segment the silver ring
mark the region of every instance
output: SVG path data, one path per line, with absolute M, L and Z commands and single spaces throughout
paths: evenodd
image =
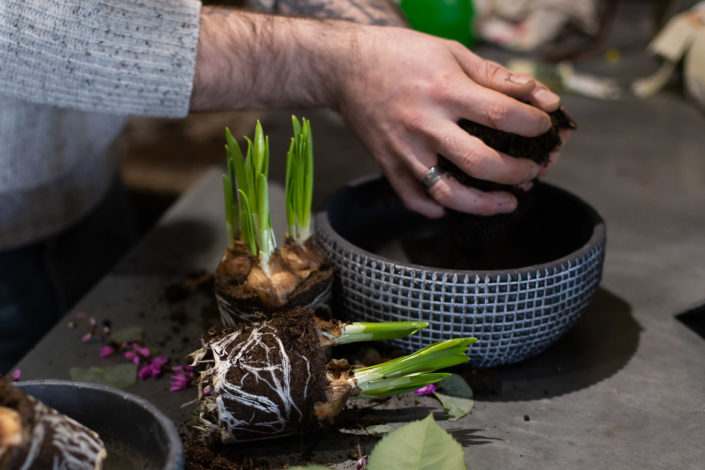
M 442 169 L 436 166 L 432 166 L 424 176 L 421 180 L 421 182 L 427 190 L 429 189 L 437 182 L 442 178 L 445 173 Z

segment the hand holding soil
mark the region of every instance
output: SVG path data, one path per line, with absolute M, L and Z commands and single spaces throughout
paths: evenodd
M 449 178 L 443 178 L 431 187 L 427 194 L 419 182 L 442 154 L 463 171 L 474 178 L 510 185 L 519 185 L 530 181 L 547 169 L 522 156 L 511 156 L 488 145 L 460 128 L 457 122 L 465 120 L 521 136 L 531 137 L 543 134 L 551 129 L 551 120 L 547 112 L 554 111 L 560 106 L 560 99 L 542 84 L 528 75 L 511 73 L 498 64 L 481 59 L 458 43 L 400 29 L 367 27 L 358 38 L 359 55 L 366 61 L 344 81 L 341 110 L 347 121 L 363 139 L 406 207 L 430 217 L 442 217 L 446 208 L 482 215 L 512 212 L 516 207 L 516 197 L 504 191 L 484 191 L 464 186 Z M 557 154 L 550 159 L 555 162 Z

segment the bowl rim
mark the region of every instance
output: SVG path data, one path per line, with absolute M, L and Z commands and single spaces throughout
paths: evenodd
M 169 443 L 169 447 L 164 464 L 163 469 L 177 469 L 181 468 L 183 449 L 182 443 L 174 422 L 148 400 L 135 394 L 104 384 L 56 379 L 37 379 L 33 380 L 25 380 L 12 383 L 12 385 L 22 389 L 26 386 L 38 386 L 61 387 L 75 389 L 88 389 L 106 393 L 122 400 L 126 400 L 131 402 L 146 410 L 149 414 L 153 415 L 159 424 L 164 430 Z M 22 390 L 31 395 L 33 394 L 28 390 Z
M 379 184 L 385 179 L 380 176 L 369 176 L 354 180 L 335 193 L 327 203 L 324 209 L 317 214 L 316 221 L 316 230 L 321 230 L 330 236 L 341 246 L 348 251 L 357 252 L 371 259 L 377 260 L 382 263 L 390 264 L 413 271 L 442 275 L 476 276 L 484 278 L 502 278 L 548 270 L 573 261 L 582 257 L 606 240 L 606 225 L 599 213 L 589 204 L 579 197 L 558 186 L 541 181 L 537 183 L 558 192 L 574 201 L 586 210 L 593 221 L 593 228 L 592 233 L 586 242 L 577 249 L 555 260 L 539 264 L 514 268 L 493 270 L 466 270 L 438 268 L 399 261 L 373 253 L 352 243 L 346 239 L 332 227 L 329 217 L 329 211 L 333 203 L 344 191 L 348 191 L 357 186 Z

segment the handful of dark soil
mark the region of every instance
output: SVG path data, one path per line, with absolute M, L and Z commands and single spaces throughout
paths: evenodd
M 512 263 L 512 259 L 495 260 L 485 259 L 489 246 L 494 246 L 493 253 L 499 251 L 513 258 L 512 246 L 516 246 L 515 237 L 521 237 L 521 225 L 530 214 L 534 203 L 532 193 L 515 187 L 477 179 L 465 173 L 443 156 L 439 155 L 439 167 L 451 174 L 455 179 L 464 185 L 485 191 L 506 191 L 511 193 L 517 198 L 518 206 L 514 213 L 489 216 L 478 216 L 451 210 L 449 215 L 453 225 L 454 240 L 459 256 L 464 257 L 463 263 L 469 267 L 482 266 L 485 270 L 495 265 L 521 267 Z M 559 132 L 564 129 L 577 129 L 576 123 L 566 114 L 563 106 L 549 114 L 553 127 L 545 133 L 535 137 L 526 137 L 498 130 L 466 120 L 461 120 L 458 125 L 469 133 L 479 138 L 490 147 L 511 156 L 530 159 L 540 165 L 548 165 L 550 153 L 559 149 L 562 143 Z

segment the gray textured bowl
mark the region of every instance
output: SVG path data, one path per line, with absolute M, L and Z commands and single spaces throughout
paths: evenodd
M 183 460 L 182 444 L 174 424 L 153 405 L 142 398 L 112 387 L 98 384 L 46 379 L 13 383 L 20 389 L 51 407 L 83 424 L 98 433 L 105 444 L 108 454 L 102 470 L 183 470 Z
M 376 178 L 352 183 L 334 196 L 325 211 L 318 214 L 316 220 L 317 241 L 324 253 L 336 266 L 334 305 L 336 312 L 353 321 L 425 320 L 431 325 L 410 338 L 392 342 L 408 352 L 438 341 L 456 337 L 473 336 L 479 338 L 470 351 L 472 365 L 485 367 L 517 362 L 539 353 L 562 335 L 573 325 L 590 302 L 600 283 L 605 250 L 606 232 L 604 222 L 595 210 L 575 196 L 554 186 L 538 182 L 534 190 L 540 214 L 530 214 L 540 225 L 533 228 L 542 240 L 536 251 L 549 259 L 514 268 L 490 270 L 455 269 L 415 263 L 428 257 L 428 248 L 447 250 L 442 256 L 452 259 L 445 222 L 429 220 L 405 210 L 384 180 Z M 409 246 L 418 256 L 408 257 Z

